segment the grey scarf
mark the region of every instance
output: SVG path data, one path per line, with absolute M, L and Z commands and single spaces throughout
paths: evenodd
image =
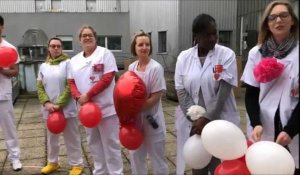
M 259 50 L 261 53 L 263 57 L 274 57 L 278 59 L 281 59 L 287 56 L 297 44 L 297 41 L 294 36 L 291 35 L 286 39 L 279 45 L 277 45 L 277 44 L 272 36 L 270 37 L 264 42 Z

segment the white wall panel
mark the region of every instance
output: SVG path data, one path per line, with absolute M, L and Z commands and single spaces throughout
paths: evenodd
M 0 3 L 0 12 L 3 13 L 14 13 L 19 12 L 24 13 L 28 12 L 29 13 L 35 12 L 35 1 L 33 0 L 1 0 Z

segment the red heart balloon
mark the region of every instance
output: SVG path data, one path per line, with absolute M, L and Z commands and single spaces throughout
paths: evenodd
M 123 124 L 120 129 L 119 136 L 121 144 L 126 148 L 130 150 L 135 150 L 138 148 L 139 148 L 143 141 L 143 136 L 141 130 L 139 129 L 131 123 L 126 123 L 128 124 Z
M 226 160 L 222 162 L 222 163 L 218 165 L 214 172 L 214 175 L 251 175 L 251 174 L 248 169 L 245 162 L 242 162 L 236 159 L 234 160 Z
M 84 104 L 83 104 L 80 109 L 79 114 L 79 119 L 82 125 L 86 127 L 91 128 L 96 127 L 102 119 L 102 113 L 100 108 L 96 103 L 92 102 L 88 102 Z
M 16 50 L 14 48 L 8 47 L 0 47 L 0 67 L 7 67 L 11 66 L 15 64 L 18 58 L 18 54 Z
M 64 130 L 66 126 L 66 120 L 63 113 L 60 111 L 56 111 L 51 113 L 50 113 L 47 120 L 47 126 L 48 130 L 54 134 L 58 134 L 64 131 Z
M 121 123 L 126 123 L 130 122 L 134 120 L 138 113 L 140 113 L 143 106 L 146 100 L 146 87 L 142 79 L 139 78 L 135 73 L 131 71 L 127 71 L 121 76 L 116 84 L 114 91 L 113 97 L 116 111 L 117 114 Z

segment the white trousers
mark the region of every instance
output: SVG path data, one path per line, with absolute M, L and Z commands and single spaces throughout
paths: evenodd
M 8 152 L 8 159 L 13 162 L 20 159 L 20 150 L 17 138 L 15 122 L 14 124 L 14 118 L 12 101 L 10 100 L 3 100 L 5 101 L 0 101 L 0 125 L 2 129 L 4 136 L 5 142 Z
M 71 166 L 82 166 L 83 164 L 82 152 L 81 145 L 80 135 L 79 131 L 77 118 L 72 117 L 74 118 L 66 118 L 67 124 L 62 134 L 64 138 L 64 141 L 66 146 L 68 159 Z M 48 155 L 47 161 L 52 163 L 56 163 L 58 162 L 59 152 L 59 138 L 60 134 L 55 134 L 51 133 L 47 128 L 47 146 L 48 150 L 47 157 Z M 46 123 L 48 122 L 45 119 Z
M 189 138 L 192 125 L 192 123 L 186 118 L 181 109 L 180 106 L 177 106 L 175 110 L 175 126 L 177 139 L 176 142 L 176 148 L 177 152 L 176 157 L 176 174 L 179 175 L 183 175 L 185 170 L 185 163 L 183 155 L 183 148 L 185 143 L 188 139 Z
M 123 174 L 123 167 L 121 151 L 119 136 L 119 120 L 117 115 L 113 115 L 102 119 L 102 120 L 98 126 L 94 128 L 85 128 L 87 136 L 87 141 L 89 145 L 94 161 L 94 167 L 93 174 L 96 175 L 110 174 L 111 175 L 118 175 Z
M 167 161 L 165 157 L 165 134 L 162 132 L 155 134 L 151 135 L 151 133 L 144 133 L 144 139 L 142 144 L 137 150 L 133 150 L 129 151 L 131 167 L 133 175 L 144 175 L 148 174 L 147 169 L 147 164 L 146 160 L 147 154 L 147 152 L 152 165 L 153 174 L 156 175 L 168 175 L 169 171 Z

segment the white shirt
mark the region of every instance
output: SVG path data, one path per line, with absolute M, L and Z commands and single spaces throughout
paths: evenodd
M 64 90 L 65 89 L 65 85 L 67 78 L 67 73 L 68 65 L 70 60 L 69 59 L 59 63 L 58 65 L 51 65 L 47 63 L 45 63 L 41 64 L 38 75 L 37 80 L 41 80 L 45 90 L 45 91 L 51 102 L 55 104 L 58 98 Z M 77 112 L 75 102 L 73 98 L 72 99 L 71 97 L 69 102 L 65 107 L 64 105 L 63 110 L 65 117 L 66 118 L 75 117 L 77 116 Z M 47 110 L 42 105 L 41 109 L 43 114 L 43 118 L 46 120 L 49 114 Z
M 72 58 L 70 62 L 70 66 L 69 71 L 70 69 L 69 79 L 74 79 L 76 85 L 78 89 L 81 94 L 88 92 L 95 83 L 101 79 L 102 75 L 111 72 L 118 72 L 116 63 L 115 58 L 111 52 L 107 49 L 103 47 L 97 46 L 94 52 L 88 57 L 84 57 L 82 52 L 79 53 Z M 104 118 L 116 114 L 113 99 L 113 92 L 115 84 L 114 79 L 107 88 L 103 91 L 91 99 L 93 102 L 97 103 L 100 107 L 102 111 L 102 117 Z
M 129 71 L 133 71 L 142 79 L 145 84 L 147 93 L 147 97 L 148 97 L 153 93 L 160 91 L 165 91 L 166 89 L 166 85 L 164 77 L 164 71 L 162 66 L 156 61 L 150 58 L 150 62 L 146 65 L 145 73 L 137 70 L 138 65 L 138 61 L 136 61 L 131 64 L 130 64 L 128 69 Z M 166 132 L 164 116 L 162 107 L 161 100 L 158 102 L 148 110 L 142 112 L 137 118 L 137 122 L 139 126 L 143 129 L 146 135 L 149 134 L 159 134 L 163 132 L 164 133 Z M 153 129 L 151 125 L 150 126 L 146 118 L 147 115 L 151 115 L 155 119 L 159 126 L 157 129 Z
M 0 73 L 0 101 L 3 100 L 11 100 L 12 98 L 12 85 L 11 78 L 8 77 Z M 0 43 L 0 47 L 7 47 L 14 48 L 17 52 L 16 47 L 15 47 L 2 38 L 2 42 Z M 20 60 L 19 55 L 18 58 L 15 64 L 17 64 Z
M 195 104 L 198 104 L 199 98 L 199 92 L 200 86 L 202 91 L 205 105 L 206 107 L 210 105 L 211 101 L 216 97 L 218 90 L 219 84 L 219 80 L 221 79 L 225 81 L 233 86 L 237 86 L 237 71 L 236 58 L 234 52 L 230 49 L 226 47 L 216 44 L 213 50 L 209 51 L 207 55 L 203 67 L 200 61 L 198 54 L 198 46 L 196 46 L 181 52 L 177 60 L 175 74 L 174 78 L 175 80 L 175 89 L 185 89 L 192 98 Z M 225 103 L 221 114 L 221 118 L 232 122 L 239 126 L 240 122 L 240 117 L 239 113 L 237 109 L 236 102 L 232 91 L 230 95 Z M 223 64 L 223 71 L 220 75 L 220 77 L 217 81 L 214 78 L 214 74 L 213 70 L 216 64 Z
M 250 85 L 256 87 L 260 88 L 259 100 L 260 110 L 260 118 L 264 129 L 262 137 L 263 140 L 267 140 L 274 141 L 274 119 L 275 113 L 278 107 L 280 112 L 280 119 L 283 126 L 285 126 L 291 116 L 291 114 L 296 105 L 299 100 L 299 42 L 296 47 L 284 58 L 278 61 L 284 65 L 284 70 L 281 75 L 277 79 L 267 83 L 260 83 L 256 81 L 253 72 L 254 67 L 262 60 L 262 56 L 259 50 L 260 46 L 256 46 L 249 51 L 248 60 L 243 73 L 241 80 Z M 297 134 L 293 139 L 289 147 L 295 159 L 297 165 L 299 165 L 299 135 Z M 292 95 L 291 90 L 298 90 L 298 96 Z

